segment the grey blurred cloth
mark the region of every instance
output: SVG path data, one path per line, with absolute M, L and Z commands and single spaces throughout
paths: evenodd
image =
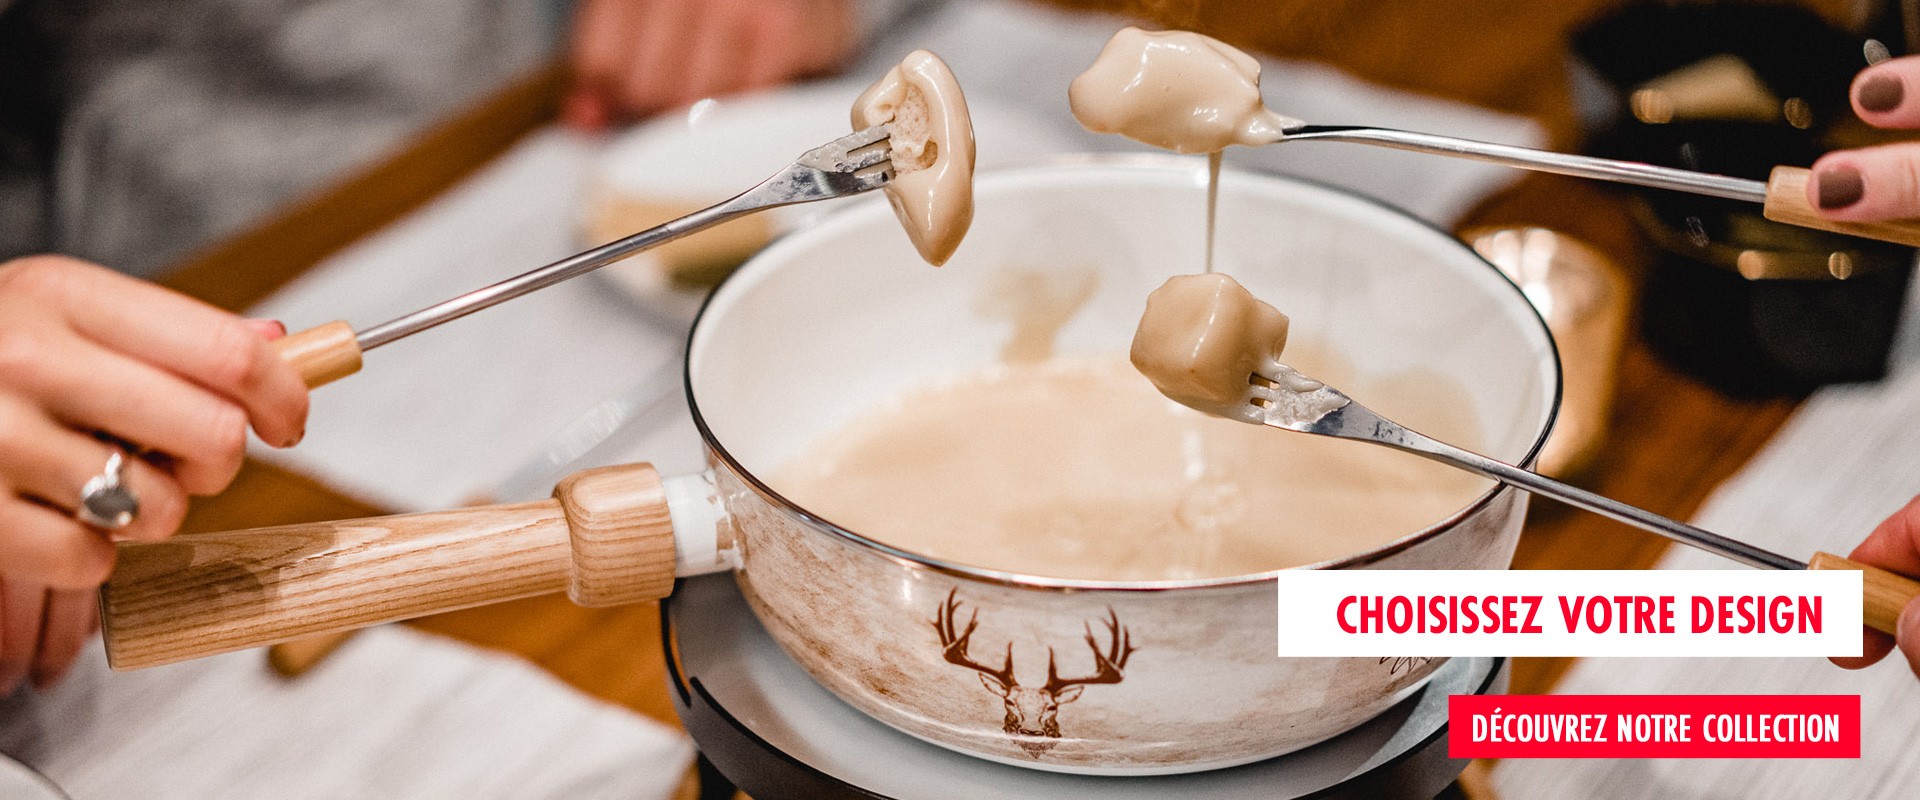
M 150 273 L 402 144 L 410 135 L 546 61 L 557 44 L 561 4 L 523 0 L 74 0 L 0 0 L 0 156 L 0 258 L 39 250 L 62 251 L 142 275 Z
M 38 38 L 19 21 L 26 15 L 13 7 L 15 0 L 0 0 L 0 257 L 33 249 L 44 240 L 47 220 L 47 166 L 50 162 L 54 128 L 53 112 L 44 81 L 38 78 L 49 58 Z

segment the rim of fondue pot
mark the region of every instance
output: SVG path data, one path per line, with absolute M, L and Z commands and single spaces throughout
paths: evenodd
M 882 217 L 891 222 L 893 210 L 876 199 L 835 211 L 815 225 L 781 238 L 724 279 L 706 298 L 694 320 L 683 361 L 683 382 L 693 421 L 706 446 L 764 500 L 819 529 L 899 562 L 973 580 L 1034 589 L 1152 591 L 1243 585 L 1270 580 L 1285 570 L 1359 568 L 1439 535 L 1489 505 L 1501 491 L 1519 491 L 1496 482 L 1468 504 L 1418 530 L 1384 544 L 1341 557 L 1303 565 L 1225 577 L 1139 580 L 1111 580 L 1058 578 L 973 566 L 911 552 L 840 526 L 779 493 L 731 451 L 706 418 L 696 386 L 696 374 L 715 319 L 724 315 L 737 299 L 787 259 L 789 252 L 798 252 Z M 1546 391 L 1543 421 L 1517 464 L 1532 465 L 1555 426 L 1563 392 L 1561 363 L 1549 327 L 1521 288 L 1503 272 L 1446 231 L 1389 203 L 1313 180 L 1228 166 L 1222 170 L 1222 179 L 1324 194 L 1330 200 L 1375 209 L 1381 222 L 1427 236 L 1483 268 L 1473 274 L 1500 292 L 1510 292 L 1544 358 L 1538 365 Z M 993 203 L 995 192 L 1066 172 L 1109 176 L 1119 173 L 1157 174 L 1183 180 L 1205 180 L 1206 165 L 1190 157 L 1153 154 L 1098 155 L 1086 154 L 1058 159 L 1045 165 L 980 174 L 975 181 L 980 206 Z M 778 388 L 749 383 L 730 390 L 778 395 Z M 952 271 L 968 269 L 964 242 L 955 262 L 937 269 Z M 897 265 L 902 270 L 933 270 L 916 258 Z M 1274 435 L 1310 435 L 1277 431 Z M 1378 446 L 1355 442 L 1354 447 Z

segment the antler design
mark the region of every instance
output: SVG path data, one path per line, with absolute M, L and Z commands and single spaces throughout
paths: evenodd
M 956 598 L 957 592 L 957 588 L 951 590 L 937 617 L 930 623 L 935 627 L 943 647 L 943 659 L 950 663 L 975 670 L 998 681 L 1002 687 L 1012 688 L 1015 684 L 1012 656 L 1012 642 L 1008 644 L 1004 663 L 1000 669 L 991 669 L 973 661 L 968 653 L 970 637 L 977 627 L 977 609 L 972 612 L 968 623 L 963 630 L 959 630 L 955 618 L 960 605 Z
M 1085 640 L 1095 656 L 1096 672 L 1091 676 L 1083 678 L 1062 679 L 1057 674 L 1053 649 L 1049 648 L 1048 680 L 1044 688 L 1049 693 L 1056 693 L 1065 688 L 1076 685 L 1120 683 L 1123 679 L 1123 671 L 1130 656 L 1137 648 L 1131 644 L 1130 634 L 1118 621 L 1116 612 L 1109 608 L 1109 618 L 1105 623 L 1111 638 L 1110 647 L 1104 652 L 1096 641 L 1089 625 L 1085 625 L 1086 633 Z

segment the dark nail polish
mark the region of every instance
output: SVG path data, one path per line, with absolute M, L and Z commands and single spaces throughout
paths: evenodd
M 1904 94 L 1903 82 L 1898 78 L 1886 75 L 1876 75 L 1869 78 L 1862 83 L 1858 92 L 1858 103 L 1864 109 L 1875 112 L 1886 112 L 1896 109 L 1901 104 Z
M 1863 197 L 1864 187 L 1861 175 L 1856 169 L 1848 166 L 1837 166 L 1822 170 L 1816 174 L 1818 203 L 1821 209 L 1834 210 L 1847 207 L 1857 202 Z

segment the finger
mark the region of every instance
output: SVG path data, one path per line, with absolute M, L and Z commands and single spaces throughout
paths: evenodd
M 1916 598 L 1907 603 L 1903 608 L 1896 625 L 1899 647 L 1916 677 L 1920 677 L 1920 598 Z
M 7 473 L 0 480 L 16 492 L 69 514 L 77 512 L 86 482 L 103 473 L 110 456 L 118 450 L 114 446 L 62 426 L 25 405 L 0 400 L 0 467 Z M 119 538 L 148 541 L 162 539 L 176 531 L 184 519 L 188 505 L 184 491 L 170 475 L 140 458 L 128 458 L 122 477 L 140 505 L 132 523 L 112 533 Z
M 573 20 L 568 43 L 569 57 L 576 79 L 602 77 L 610 73 L 625 24 L 625 16 L 634 4 L 615 0 L 582 0 L 578 5 Z
M 1920 495 L 1880 523 L 1849 555 L 1851 559 L 1906 575 L 1920 575 Z M 1857 669 L 1877 663 L 1894 648 L 1894 637 L 1869 629 L 1863 629 L 1862 655 L 1858 657 L 1836 657 L 1828 659 L 1842 668 Z M 1906 619 L 1903 609 L 1902 622 Z
M 41 256 L 9 270 L 7 291 L 61 310 L 68 324 L 83 336 L 108 349 L 174 374 L 245 407 L 253 426 L 267 443 L 285 447 L 297 442 L 303 432 L 307 408 L 307 389 L 299 376 L 244 319 L 153 284 L 72 259 Z
M 44 588 L 31 582 L 13 578 L 0 578 L 0 696 L 11 694 L 28 675 L 39 640 L 46 592 Z
M 642 115 L 666 109 L 678 93 L 678 87 L 683 78 L 689 32 L 706 22 L 707 11 L 700 4 L 691 2 L 661 2 L 647 4 L 635 18 L 630 40 L 624 54 L 618 99 L 629 113 Z
M 29 676 L 35 688 L 44 691 L 52 688 L 65 677 L 81 649 L 91 637 L 93 625 L 97 622 L 97 593 L 93 590 L 48 591 L 39 646 L 30 666 Z
M 561 114 L 564 123 L 570 127 L 589 133 L 600 132 L 611 126 L 614 120 L 611 104 L 601 92 L 578 88 L 567 96 L 563 102 Z
M 684 77 L 673 100 L 674 105 L 686 105 L 703 98 L 724 95 L 738 90 L 743 81 L 744 67 L 739 58 L 745 36 L 746 20 L 753 14 L 749 9 L 724 7 L 717 13 L 707 12 L 704 23 L 690 32 Z
M 634 26 L 632 17 L 639 5 L 632 0 L 583 0 L 575 16 L 569 43 L 569 54 L 572 70 L 572 82 L 567 101 L 571 116 L 580 115 L 582 124 L 593 122 L 604 123 L 607 98 L 617 87 L 621 72 L 620 54 L 624 51 Z
M 0 497 L 0 561 L 8 577 L 57 589 L 93 589 L 104 582 L 113 569 L 115 548 L 105 536 L 62 513 L 17 496 Z
M 1858 74 L 1851 85 L 1850 94 L 1854 109 L 1861 119 L 1877 127 L 1892 128 L 1920 128 L 1920 96 L 1920 56 L 1905 56 L 1868 67 Z
M 1920 143 L 1900 143 L 1831 153 L 1815 161 L 1807 189 L 1808 199 L 1828 218 L 1844 221 L 1875 221 L 1920 217 Z
M 250 330 L 265 340 L 271 342 L 285 337 L 288 332 L 285 324 L 277 320 L 265 319 L 247 319 L 246 323 Z
M 1909 576 L 1920 575 L 1920 495 L 1916 497 L 1877 525 L 1860 544 L 1849 553 L 1850 559 Z
M 180 484 L 191 493 L 205 495 L 221 492 L 237 472 L 244 456 L 247 420 L 244 409 L 198 386 L 148 364 L 80 340 L 59 340 L 45 344 L 31 362 L 0 365 L 0 369 L 12 369 L 5 381 L 41 403 L 54 418 L 71 427 L 108 433 L 118 438 L 169 455 Z
M 788 77 L 829 73 L 842 67 L 853 55 L 857 45 L 855 15 L 852 3 L 847 0 L 811 0 L 811 2 L 791 2 L 784 5 L 790 19 L 784 27 L 784 40 L 792 53 Z
M 777 85 L 790 76 L 793 65 L 789 52 L 794 31 L 789 30 L 783 17 L 772 13 L 757 13 L 745 18 L 740 58 L 743 67 L 742 88 L 750 91 L 770 88 Z
M 1829 657 L 1830 661 L 1841 668 L 1855 670 L 1870 666 L 1878 662 L 1895 648 L 1895 639 L 1884 633 L 1870 629 L 1863 629 L 1862 655 L 1857 657 Z

